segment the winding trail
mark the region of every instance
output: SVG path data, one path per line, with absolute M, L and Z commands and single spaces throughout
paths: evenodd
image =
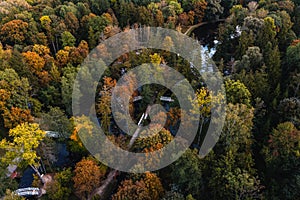
M 120 172 L 117 170 L 113 170 L 108 174 L 106 179 L 103 182 L 100 187 L 97 188 L 89 195 L 88 200 L 92 200 L 94 196 L 99 196 L 101 200 L 103 200 L 107 199 L 107 196 L 110 191 L 109 192 L 110 187 L 114 185 L 117 182 L 115 178 L 117 177 Z M 149 115 L 150 109 L 151 111 L 151 107 L 149 104 L 145 112 L 142 116 L 138 125 L 138 127 L 134 134 L 133 135 L 128 146 L 128 149 L 131 149 L 135 141 L 138 137 L 142 129 L 140 128 L 143 126 L 141 122 L 146 119 Z
M 218 19 L 220 20 L 216 20 L 208 22 L 203 22 L 190 26 L 184 34 L 188 36 L 190 36 L 190 35 L 195 29 L 204 25 L 217 23 L 219 22 L 223 22 L 226 20 L 224 19 Z

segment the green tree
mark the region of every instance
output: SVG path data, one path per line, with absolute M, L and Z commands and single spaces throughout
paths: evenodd
M 196 150 L 194 150 L 188 149 L 178 160 L 171 165 L 171 173 L 170 171 L 171 176 L 172 184 L 175 184 L 182 193 L 186 195 L 191 194 L 196 198 L 200 198 L 204 188 L 204 178 L 202 173 L 203 167 L 203 163 L 198 155 Z
M 281 73 L 282 72 L 281 67 L 281 63 L 280 52 L 277 44 L 274 48 L 270 42 L 268 42 L 265 48 L 264 55 L 264 60 L 266 67 L 266 71 L 268 75 L 268 79 L 270 90 L 269 98 L 267 102 L 274 108 L 277 105 L 280 93 Z
M 14 190 L 16 190 L 18 188 L 18 184 L 16 180 L 11 178 L 12 177 L 7 177 L 8 172 L 7 167 L 8 166 L 0 162 L 0 196 L 4 196 L 6 192 L 7 189 Z
M 244 104 L 250 107 L 251 105 L 251 94 L 246 86 L 238 80 L 236 81 L 228 79 L 225 83 L 226 94 L 227 102 L 234 104 Z
M 252 121 L 254 116 L 253 109 L 241 104 L 229 104 L 227 110 L 226 121 L 219 140 L 214 148 L 212 156 L 208 164 L 208 172 L 206 171 L 209 175 L 208 187 L 211 192 L 211 198 L 218 199 L 250 199 L 261 198 L 261 193 L 260 191 L 262 187 L 259 180 L 255 176 L 255 170 L 253 169 L 254 161 L 252 157 L 251 147 L 253 142 L 251 131 L 253 127 L 253 123 Z
M 62 41 L 62 45 L 63 47 L 68 46 L 73 47 L 75 45 L 76 39 L 70 32 L 66 31 L 61 34 Z
M 298 128 L 300 128 L 300 102 L 299 98 L 294 97 L 292 98 L 286 98 L 281 101 L 278 107 L 278 110 L 281 117 L 280 116 L 280 120 L 281 122 L 285 122 L 287 121 L 291 122 Z
M 206 12 L 205 19 L 210 21 L 214 20 L 218 20 L 221 16 L 224 10 L 224 9 L 221 4 L 221 0 L 209 0 L 205 1 L 207 2 L 207 8 L 205 14 Z
M 69 64 L 68 66 L 63 69 L 63 74 L 61 80 L 61 84 L 62 104 L 65 106 L 67 115 L 71 115 L 72 113 L 72 97 L 74 81 L 76 77 L 77 72 L 77 68 L 76 68 Z
M 53 131 L 58 133 L 61 138 L 69 138 L 72 132 L 73 127 L 70 121 L 64 112 L 60 108 L 56 107 L 50 107 L 50 109 L 48 113 L 46 113 L 42 114 L 41 118 L 42 118 L 41 126 L 42 126 L 44 130 Z
M 244 69 L 247 71 L 253 70 L 253 71 L 257 70 L 261 68 L 263 64 L 263 55 L 260 51 L 260 48 L 255 46 L 253 47 L 248 47 L 247 52 L 246 50 L 245 55 L 243 55 L 241 60 L 235 62 L 235 69 L 238 73 L 239 72 L 243 69 Z
M 32 122 L 32 117 L 28 108 L 29 98 L 30 100 L 29 93 L 31 88 L 26 78 L 20 78 L 16 72 L 12 69 L 7 68 L 3 71 L 0 71 L 0 95 L 1 93 L 0 102 L 0 114 L 2 115 L 2 119 L 5 127 L 9 128 L 13 128 L 18 124 L 24 122 Z
M 285 122 L 280 124 L 274 129 L 270 135 L 267 146 L 266 145 L 262 152 L 265 158 L 266 166 L 267 166 L 266 181 L 268 188 L 268 196 L 273 199 L 297 199 L 300 195 L 299 191 L 300 185 L 299 181 L 300 175 L 299 169 L 298 169 L 300 162 L 299 158 L 300 154 L 300 148 L 299 144 L 300 138 L 300 132 L 293 124 L 289 122 Z
M 57 173 L 54 177 L 54 182 L 52 182 L 48 185 L 47 186 L 47 197 L 51 200 L 55 200 L 68 199 L 72 191 L 72 188 L 70 184 L 72 180 L 72 172 L 70 168 L 67 169 Z
M 286 55 L 284 62 L 284 66 L 282 70 L 282 75 L 284 79 L 285 87 L 291 86 L 292 87 L 291 89 L 293 90 L 289 90 L 289 96 L 297 96 L 299 91 L 299 85 L 298 87 L 299 82 L 297 77 L 297 73 L 299 73 L 300 65 L 300 58 L 299 54 L 300 50 L 300 41 L 298 44 L 296 41 L 294 45 L 291 45 L 287 48 Z M 295 78 L 296 81 L 292 80 L 294 79 L 293 76 L 295 76 L 296 80 Z
M 268 98 L 269 91 L 268 76 L 265 70 L 266 70 L 265 67 L 261 67 L 263 68 L 254 71 L 250 70 L 249 72 L 246 72 L 246 70 L 242 70 L 240 73 L 236 74 L 235 75 L 234 77 L 245 85 L 249 90 L 253 99 L 260 98 L 266 101 L 269 97 Z
M 25 198 L 23 197 L 21 197 L 16 194 L 10 190 L 8 190 L 10 189 L 6 190 L 6 194 L 3 199 L 4 200 L 25 200 Z

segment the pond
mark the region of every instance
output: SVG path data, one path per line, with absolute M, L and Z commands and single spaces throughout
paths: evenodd
M 56 148 L 58 152 L 57 156 L 57 160 L 54 164 L 53 166 L 56 167 L 62 168 L 68 165 L 70 161 L 69 157 L 69 153 L 67 149 L 67 145 L 64 143 L 56 143 Z M 33 179 L 33 175 L 35 174 L 34 170 L 30 167 L 29 167 L 24 171 L 23 175 L 20 180 L 19 187 L 20 188 L 24 188 L 31 187 L 32 185 Z M 40 171 L 42 171 L 41 169 Z
M 192 32 L 193 35 L 204 47 L 210 51 L 215 51 L 218 41 L 217 42 L 218 30 L 218 26 L 223 22 L 216 22 L 218 23 L 213 23 L 204 25 L 197 28 Z

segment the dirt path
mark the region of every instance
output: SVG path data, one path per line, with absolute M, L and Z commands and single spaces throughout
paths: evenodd
M 185 33 L 184 34 L 188 36 L 190 36 L 191 33 L 197 28 L 207 24 L 211 24 L 219 22 L 223 22 L 226 20 L 224 19 L 218 19 L 220 20 L 216 20 L 209 22 L 202 22 L 189 27 Z

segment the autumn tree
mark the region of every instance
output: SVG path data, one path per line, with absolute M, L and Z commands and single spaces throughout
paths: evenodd
M 130 179 L 124 180 L 119 187 L 117 193 L 113 195 L 113 200 L 117 200 L 126 199 L 131 200 L 137 199 L 150 200 L 159 200 L 162 195 L 164 191 L 161 183 L 159 178 L 158 178 L 156 174 L 148 172 L 144 172 L 146 173 L 139 175 L 135 175 Z
M 13 45 L 18 44 L 22 44 L 27 37 L 28 29 L 28 23 L 21 20 L 15 19 L 17 20 L 13 20 L 6 23 L 2 26 L 0 32 L 0 36 L 1 40 L 7 44 Z
M 73 178 L 75 191 L 76 195 L 82 199 L 88 199 L 89 196 L 92 191 L 100 185 L 101 178 L 105 175 L 105 171 L 101 170 L 100 168 L 94 160 L 85 158 L 76 164 L 74 172 L 74 176 Z
M 133 182 L 133 181 L 129 179 L 122 182 L 118 189 L 117 193 L 113 195 L 112 199 L 115 200 L 120 200 L 124 199 L 133 200 L 139 199 L 146 200 L 151 200 L 151 197 L 150 197 L 147 189 L 144 182 L 142 181 Z
M 10 164 L 15 164 L 21 167 L 26 167 L 27 165 L 31 166 L 40 178 L 42 180 L 41 174 L 38 170 L 39 162 L 39 157 L 37 154 L 36 150 L 42 140 L 45 136 L 45 132 L 40 129 L 38 124 L 32 124 L 24 123 L 12 129 L 10 129 L 9 134 L 10 137 L 13 138 L 12 141 L 6 140 L 8 139 L 3 139 L 0 143 L 0 148 L 6 150 L 5 155 L 1 158 L 2 162 Z
M 4 123 L 5 127 L 9 128 L 13 128 L 22 123 L 29 122 L 33 122 L 33 118 L 31 115 L 30 110 L 26 109 L 22 109 L 17 107 L 11 107 L 11 110 L 5 109 L 2 116 L 3 116 Z
M 97 112 L 101 117 L 101 125 L 104 131 L 108 133 L 109 129 L 111 122 L 111 100 L 112 90 L 115 86 L 117 81 L 109 77 L 104 77 L 103 89 L 100 92 L 100 98 L 96 106 L 97 106 Z
M 193 3 L 192 2 L 193 12 L 193 17 L 196 23 L 201 23 L 205 15 L 206 10 L 208 5 L 208 1 L 200 0 L 195 0 L 197 1 L 192 1 Z M 194 22 L 192 21 L 191 21 L 192 23 Z
M 0 114 L 2 115 L 2 119 L 5 127 L 10 128 L 14 127 L 20 123 L 25 122 L 32 122 L 33 119 L 29 110 L 27 106 L 30 98 L 29 95 L 30 87 L 28 81 L 24 78 L 20 78 L 16 72 L 12 69 L 5 69 L 4 71 L 0 71 Z
M 45 59 L 38 54 L 37 53 L 28 51 L 23 53 L 22 54 L 27 65 L 32 74 L 30 78 L 31 78 L 31 83 L 33 84 L 40 84 L 44 85 L 48 83 L 50 81 L 50 77 L 48 71 L 44 69 L 45 65 Z M 38 87 L 36 85 L 34 86 Z M 37 77 L 39 78 L 36 78 Z

